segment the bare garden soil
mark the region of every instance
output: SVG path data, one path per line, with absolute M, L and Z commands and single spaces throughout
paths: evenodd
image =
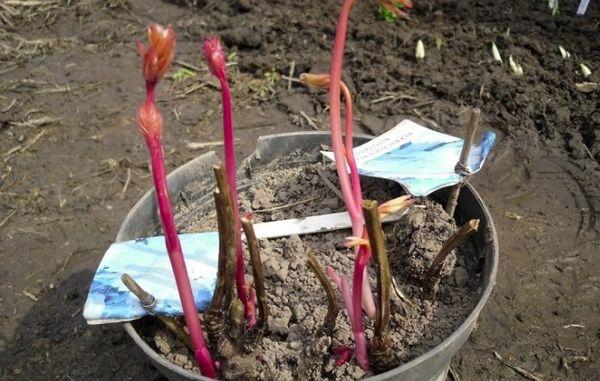
M 151 185 L 146 149 L 136 130 L 133 114 L 144 93 L 133 40 L 144 38 L 144 26 L 152 20 L 173 25 L 178 33 L 178 61 L 171 74 L 185 67 L 201 67 L 200 40 L 210 34 L 221 34 L 230 55 L 237 128 L 237 154 L 240 159 L 253 151 L 257 136 L 284 131 L 327 129 L 326 94 L 312 91 L 283 79 L 294 65 L 293 74 L 327 71 L 339 2 L 307 0 L 239 0 L 174 2 L 130 0 L 84 0 L 67 2 L 50 0 L 26 6 L 15 1 L 0 8 L 0 380 L 159 380 L 163 377 L 150 366 L 119 326 L 88 327 L 80 314 L 93 272 L 128 210 Z M 598 212 L 600 208 L 600 117 L 598 92 L 581 93 L 574 84 L 600 81 L 600 5 L 592 1 L 585 18 L 573 15 L 579 1 L 560 1 L 560 15 L 551 17 L 545 1 L 416 1 L 410 20 L 387 23 L 377 20 L 375 1 L 359 0 L 352 13 L 343 78 L 356 96 L 358 132 L 380 134 L 406 118 L 450 134 L 462 136 L 470 105 L 482 108 L 483 128 L 494 129 L 500 137 L 483 171 L 471 180 L 489 206 L 498 230 L 501 254 L 497 285 L 470 340 L 453 361 L 454 380 L 518 380 L 527 377 L 568 380 L 593 379 L 600 371 L 600 276 Z M 159 89 L 159 105 L 165 116 L 165 150 L 171 170 L 214 147 L 196 144 L 220 141 L 220 105 L 216 84 L 202 68 L 195 76 L 166 79 Z M 510 53 L 524 68 L 523 77 L 512 76 L 506 62 Z M 427 58 L 416 63 L 413 48 L 420 37 L 426 45 Z M 500 65 L 491 61 L 490 43 L 495 40 L 506 64 Z M 583 61 L 592 69 L 592 76 L 584 80 L 577 66 Z M 286 204 L 285 197 L 257 207 L 264 208 Z M 573 55 L 565 61 L 557 51 L 560 44 Z M 445 42 L 439 51 L 434 45 L 438 36 Z

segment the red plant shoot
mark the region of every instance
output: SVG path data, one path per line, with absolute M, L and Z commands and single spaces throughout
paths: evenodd
M 231 97 L 226 69 L 226 62 L 225 53 L 219 37 L 216 36 L 205 39 L 203 49 L 211 73 L 219 80 L 221 91 L 223 111 L 223 129 L 225 160 L 225 168 L 233 202 L 234 214 L 238 231 L 241 231 L 241 223 L 237 190 L 236 173 L 236 164 L 234 148 L 234 136 Z M 253 327 L 256 323 L 254 298 L 251 299 L 249 294 L 245 285 L 244 257 L 241 239 L 241 234 L 238 234 L 238 240 L 236 252 L 236 287 L 238 296 L 244 307 L 244 314 L 249 328 Z
M 342 77 L 342 66 L 349 14 L 356 0 L 345 0 L 338 20 L 333 49 L 329 87 L 329 97 L 332 144 L 337 172 L 345 203 L 352 222 L 353 237 L 363 237 L 364 231 L 364 218 L 361 205 L 362 197 L 360 187 L 355 187 L 348 174 L 348 167 L 353 159 L 347 148 L 343 146 L 341 130 L 341 115 L 340 92 Z M 360 366 L 366 370 L 369 366 L 366 342 L 362 320 L 362 312 L 361 305 L 366 300 L 373 304 L 366 310 L 374 314 L 375 310 L 372 294 L 367 281 L 363 281 L 367 274 L 367 265 L 370 258 L 370 250 L 364 245 L 359 247 L 355 261 L 353 279 L 351 309 L 345 296 L 344 300 L 351 323 L 356 346 L 356 356 Z M 346 136 L 346 143 L 352 144 L 352 136 Z M 352 123 L 351 117 L 347 123 Z M 351 157 L 350 162 L 347 157 Z
M 336 366 L 340 366 L 344 364 L 351 359 L 353 353 L 352 349 L 347 346 L 343 345 L 339 345 L 339 346 L 332 348 L 332 352 L 338 356 L 337 361 L 336 359 L 335 364 Z
M 353 110 L 351 94 L 348 88 L 342 80 L 342 66 L 349 14 L 356 0 L 344 0 L 338 21 L 333 49 L 331 69 L 330 74 L 302 74 L 299 79 L 305 84 L 318 88 L 329 87 L 330 120 L 332 145 L 336 168 L 345 204 L 352 223 L 353 237 L 346 238 L 344 245 L 357 248 L 353 277 L 353 283 L 351 291 L 345 278 L 339 277 L 333 270 L 327 271 L 341 291 L 350 320 L 356 344 L 356 357 L 361 367 L 368 369 L 368 361 L 366 340 L 362 323 L 362 308 L 373 319 L 376 311 L 367 275 L 367 268 L 371 255 L 368 239 L 364 226 L 364 218 L 362 210 L 362 194 L 359 176 L 353 152 Z M 345 122 L 345 139 L 342 140 L 340 90 L 344 96 L 346 109 Z M 378 1 L 383 6 L 401 6 L 412 7 L 411 0 L 400 0 L 396 1 Z M 389 214 L 391 210 L 400 209 L 399 205 L 410 206 L 393 199 L 394 203 L 385 205 Z
M 340 81 L 340 88 L 344 95 L 346 111 L 345 122 L 344 156 L 348 165 L 350 173 L 352 196 L 355 203 L 360 204 L 362 201 L 362 194 L 359 176 L 353 152 L 353 105 L 351 93 L 343 81 Z M 318 88 L 328 88 L 330 81 L 330 74 L 318 74 L 304 73 L 299 76 L 300 81 L 306 85 Z
M 413 8 L 412 0 L 378 0 L 379 5 L 384 8 L 388 11 L 393 15 L 397 17 L 400 16 L 405 17 L 409 16 L 401 9 L 406 8 Z
M 347 199 L 351 199 L 354 204 L 360 205 L 362 201 L 362 194 L 359 175 L 356 164 L 353 152 L 353 111 L 352 98 L 349 90 L 342 80 L 340 83 L 340 88 L 344 94 L 346 110 L 345 121 L 345 136 L 343 154 L 350 173 L 350 188 L 351 196 Z M 325 88 L 329 86 L 331 78 L 329 74 L 316 74 L 304 73 L 300 75 L 300 81 L 306 85 L 318 88 Z M 368 282 L 363 282 L 362 305 L 364 310 L 370 318 L 374 318 L 376 311 L 371 289 Z M 353 232 L 364 232 L 363 224 L 356 220 L 352 220 Z M 341 141 L 341 127 L 339 130 L 339 141 Z M 359 208 L 358 212 L 362 217 L 362 209 Z M 332 126 L 332 140 L 334 132 Z M 338 160 L 338 156 L 336 156 L 336 163 Z M 345 176 L 348 173 L 344 172 Z
M 194 354 L 203 375 L 212 378 L 217 378 L 212 357 L 206 346 L 191 287 L 180 242 L 178 237 L 168 191 L 162 143 L 162 116 L 156 107 L 154 90 L 157 84 L 169 68 L 174 57 L 175 37 L 171 27 L 165 28 L 157 24 L 152 24 L 148 29 L 149 46 L 147 48 L 141 43 L 137 43 L 142 59 L 143 75 L 146 82 L 146 99 L 137 111 L 137 120 L 138 126 L 144 137 L 151 155 L 152 173 L 156 191 L 158 207 L 165 238 L 166 246 L 183 309 L 184 315 L 194 350 Z
M 356 277 L 357 272 L 363 271 L 369 259 L 370 251 L 360 250 L 356 259 L 355 272 L 355 279 L 351 288 L 346 277 L 340 276 L 330 267 L 326 268 L 329 276 L 339 289 L 343 299 L 346 311 L 348 316 L 355 341 L 356 347 L 356 357 L 359 364 L 363 369 L 367 370 L 369 366 L 366 337 L 364 331 L 362 323 L 362 317 L 360 301 L 362 282 L 362 277 Z M 356 279 L 361 279 L 361 282 L 356 282 Z M 345 362 L 344 360 L 340 365 Z

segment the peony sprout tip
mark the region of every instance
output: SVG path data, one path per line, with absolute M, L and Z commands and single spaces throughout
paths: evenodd
M 138 41 L 136 44 L 140 53 L 142 60 L 143 75 L 146 82 L 150 87 L 154 87 L 158 81 L 162 79 L 165 73 L 169 70 L 175 55 L 175 33 L 170 25 L 166 28 L 158 24 L 151 24 L 148 28 L 148 45 L 147 47 Z

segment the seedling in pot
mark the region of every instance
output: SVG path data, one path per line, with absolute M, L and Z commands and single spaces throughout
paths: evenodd
M 329 83 L 329 103 L 331 136 L 336 168 L 346 208 L 352 222 L 353 237 L 363 237 L 364 218 L 360 204 L 362 197 L 360 182 L 353 155 L 352 144 L 352 136 L 347 133 L 353 129 L 347 126 L 352 123 L 352 119 L 348 117 L 348 107 L 346 111 L 346 146 L 342 143 L 341 122 L 340 88 L 342 83 L 342 66 L 349 14 L 355 0 L 345 0 L 338 20 L 332 55 Z M 352 292 L 345 278 L 340 279 L 338 286 L 342 291 L 346 308 L 350 319 L 356 346 L 356 357 L 359 364 L 364 370 L 369 368 L 366 341 L 363 327 L 361 306 L 365 306 L 369 316 L 374 317 L 375 309 L 372 293 L 369 286 L 368 281 L 363 281 L 366 277 L 367 265 L 371 255 L 368 246 L 360 245 L 356 251 Z M 350 170 L 350 177 L 347 171 L 348 166 Z
M 204 53 L 211 73 L 219 80 L 222 98 L 223 116 L 223 132 L 224 142 L 225 164 L 226 171 L 231 197 L 233 201 L 233 211 L 237 232 L 241 231 L 241 225 L 237 190 L 236 171 L 236 164 L 234 146 L 233 114 L 232 110 L 230 90 L 227 75 L 225 53 L 219 37 L 209 37 L 204 42 Z M 237 294 L 244 308 L 244 313 L 249 329 L 255 325 L 254 300 L 248 297 L 248 289 L 245 285 L 244 259 L 241 239 L 241 235 L 238 234 L 236 253 L 236 271 L 235 275 Z
M 362 207 L 362 195 L 360 180 L 353 153 L 352 124 L 352 104 L 349 92 L 342 81 L 342 65 L 349 15 L 355 0 L 345 0 L 338 20 L 331 63 L 331 70 L 329 76 L 319 76 L 319 87 L 327 85 L 329 89 L 329 106 L 332 147 L 334 155 L 336 168 L 344 201 L 352 223 L 352 232 L 357 242 L 352 284 L 352 289 L 346 278 L 338 276 L 332 268 L 327 269 L 330 276 L 340 290 L 342 294 L 346 310 L 350 319 L 356 346 L 356 357 L 359 364 L 363 369 L 369 369 L 369 363 L 367 346 L 362 319 L 362 311 L 363 307 L 369 317 L 375 318 L 375 307 L 367 276 L 367 269 L 371 254 L 369 245 L 359 239 L 367 239 L 364 229 L 364 217 Z M 344 92 L 346 103 L 346 114 L 345 143 L 342 139 L 340 91 Z M 304 82 L 310 83 L 311 78 L 305 75 Z
M 215 379 L 216 374 L 211 355 L 206 346 L 201 325 L 197 315 L 196 307 L 175 223 L 167 184 L 162 143 L 162 132 L 163 122 L 161 114 L 156 107 L 155 96 L 155 90 L 158 83 L 170 67 L 175 54 L 175 36 L 171 27 L 165 28 L 157 24 L 152 24 L 148 29 L 148 48 L 141 43 L 137 43 L 142 59 L 143 74 L 146 85 L 146 99 L 139 108 L 137 114 L 137 123 L 149 149 L 151 157 L 152 172 L 157 198 L 160 217 L 165 236 L 166 245 L 183 309 L 186 323 L 194 351 L 194 356 L 203 375 Z

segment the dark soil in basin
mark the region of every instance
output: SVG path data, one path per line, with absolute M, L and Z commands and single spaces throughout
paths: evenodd
M 334 365 L 336 357 L 331 349 L 341 345 L 353 347 L 352 334 L 346 312 L 339 313 L 333 335 L 316 335 L 328 310 L 324 291 L 305 263 L 306 250 L 312 249 L 323 266 L 330 266 L 351 280 L 355 253 L 340 246 L 342 239 L 350 234 L 350 230 L 340 231 L 260 241 L 270 311 L 269 332 L 256 343 L 253 354 L 231 359 L 236 368 L 223 367 L 223 378 L 275 380 L 321 380 L 326 379 L 353 380 L 368 375 L 353 360 L 339 367 Z M 476 303 L 479 282 L 478 258 L 469 242 L 459 248 L 458 261 L 453 253 L 444 267 L 444 278 L 435 299 L 431 302 L 423 297 L 423 275 L 444 242 L 457 228 L 438 202 L 423 198 L 418 205 L 412 207 L 401 220 L 384 226 L 393 276 L 400 292 L 411 300 L 410 306 L 404 303 L 394 294 L 392 301 L 390 338 L 397 366 L 416 358 L 448 337 L 465 319 Z M 243 211 L 253 212 L 257 221 L 266 221 L 343 211 L 343 202 L 326 182 L 337 188 L 337 174 L 328 164 L 321 162 L 319 152 L 314 150 L 307 154 L 298 153 L 281 159 L 266 167 L 252 169 L 246 161 L 240 183 L 247 184 L 240 195 Z M 165 331 L 151 324 L 145 332 L 147 341 L 169 360 L 185 368 L 197 370 L 190 352 Z M 189 232 L 216 230 L 216 217 L 213 205 L 193 203 L 181 207 L 178 220 L 191 223 L 182 230 Z M 381 202 L 402 195 L 401 187 L 391 181 L 363 177 L 364 196 Z M 183 191 L 192 199 L 204 200 L 207 191 L 196 182 Z M 372 338 L 374 323 L 365 316 L 364 321 L 367 338 Z M 370 283 L 375 291 L 375 277 L 371 270 Z M 344 302 L 336 291 L 341 307 Z

